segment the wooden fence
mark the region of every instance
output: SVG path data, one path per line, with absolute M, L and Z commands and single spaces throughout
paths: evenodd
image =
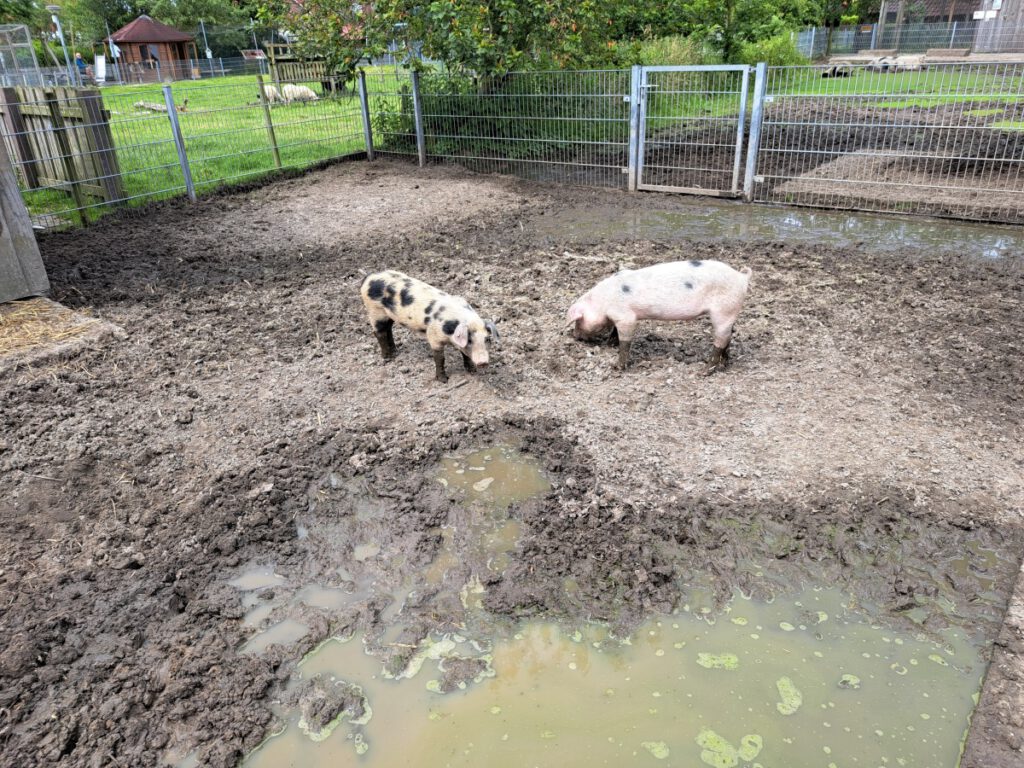
M 122 180 L 109 123 L 109 112 L 105 110 L 98 89 L 59 87 L 8 87 L 0 89 L 0 114 L 6 147 L 25 186 L 29 189 L 53 188 L 63 190 L 73 197 L 79 210 L 90 204 L 88 197 L 109 203 L 123 199 Z

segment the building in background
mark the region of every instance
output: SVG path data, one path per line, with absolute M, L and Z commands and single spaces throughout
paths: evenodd
M 197 68 L 199 57 L 193 36 L 155 20 L 146 15 L 141 16 L 110 35 L 107 42 L 113 42 L 120 50 L 118 63 L 122 70 L 122 76 L 129 82 L 152 82 L 185 79 Z

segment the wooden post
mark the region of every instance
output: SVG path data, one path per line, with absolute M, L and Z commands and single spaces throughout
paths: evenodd
M 70 184 L 81 224 L 86 227 L 88 221 L 85 198 L 81 190 L 74 158 L 72 154 L 70 141 L 60 108 L 60 103 L 55 89 L 45 89 L 45 93 L 54 133 L 65 172 L 66 178 Z
M 46 294 L 49 290 L 49 284 L 34 235 L 30 218 L 19 190 L 16 178 L 4 148 L 0 146 L 0 302 L 23 298 L 29 296 Z
M 269 136 L 275 163 L 277 169 L 283 168 L 271 116 L 271 112 L 264 88 L 264 81 L 262 75 L 257 75 L 257 81 L 259 89 L 260 100 L 263 110 L 265 123 Z

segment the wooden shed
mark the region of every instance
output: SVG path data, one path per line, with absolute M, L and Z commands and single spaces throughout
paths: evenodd
M 154 82 L 171 79 L 186 79 L 199 60 L 194 37 L 143 14 L 109 36 L 108 42 L 112 42 L 121 50 L 117 62 L 127 74 L 127 79 L 132 82 Z

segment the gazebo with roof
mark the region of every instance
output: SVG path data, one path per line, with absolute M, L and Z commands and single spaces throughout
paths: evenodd
M 108 42 L 113 42 L 120 50 L 119 63 L 145 80 L 176 79 L 189 76 L 193 62 L 198 60 L 194 37 L 143 14 L 109 36 Z

